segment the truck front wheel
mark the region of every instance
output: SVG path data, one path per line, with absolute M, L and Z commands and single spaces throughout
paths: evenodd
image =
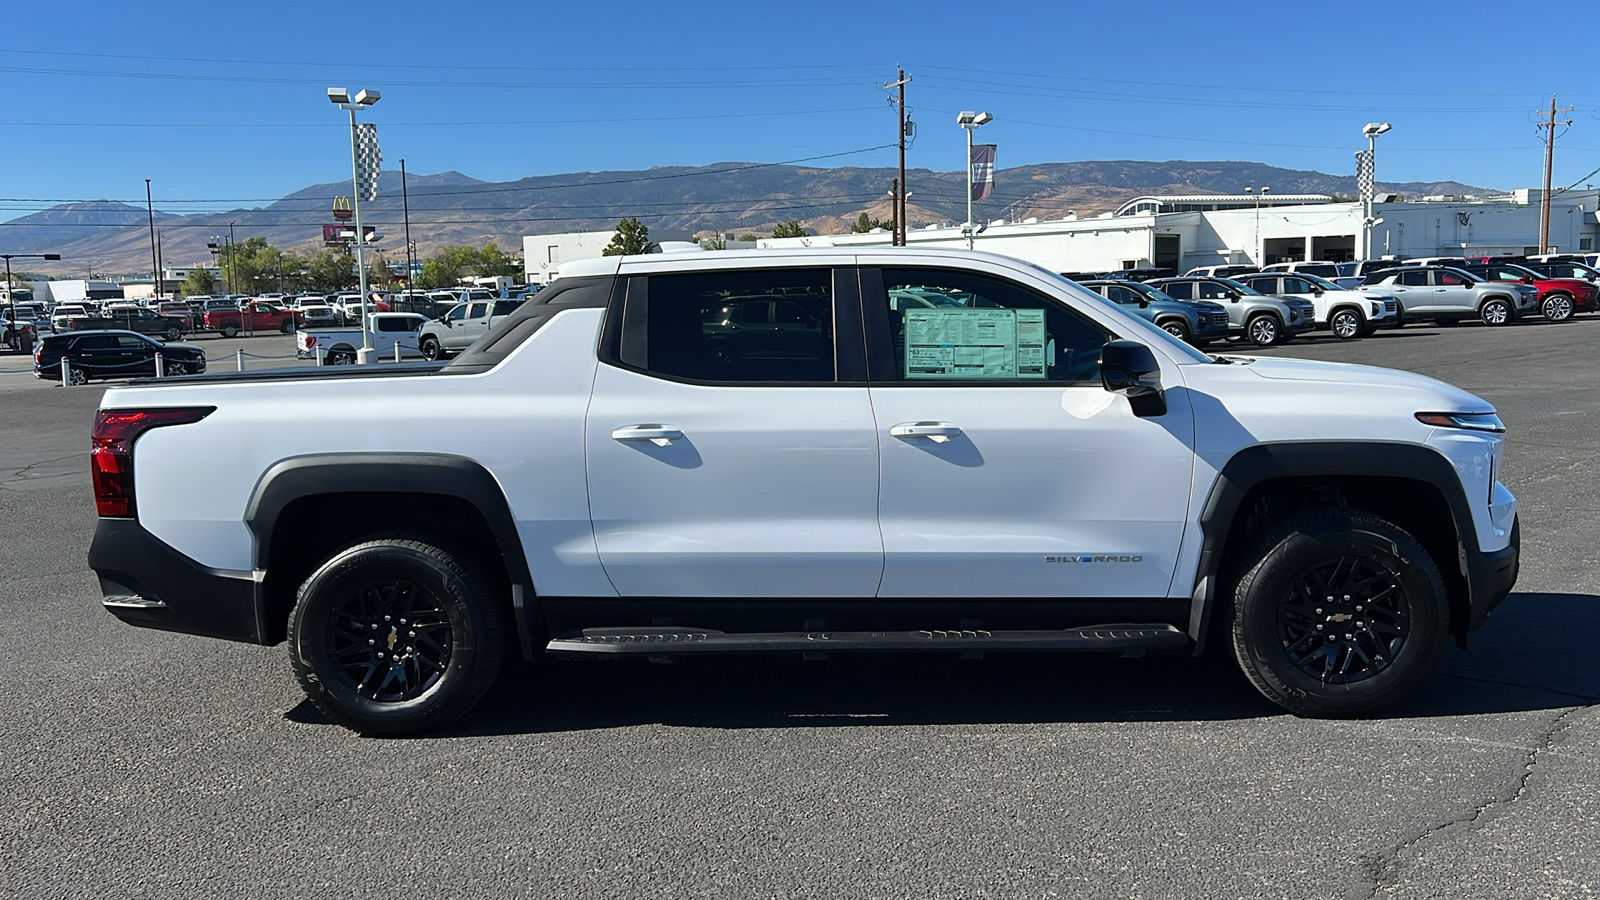
M 1378 516 L 1341 508 L 1315 508 L 1296 513 L 1267 528 L 1242 558 L 1246 569 L 1233 596 L 1232 639 L 1236 660 L 1254 686 L 1267 698 L 1300 716 L 1342 716 L 1373 710 L 1405 698 L 1433 671 L 1449 630 L 1447 596 L 1439 570 L 1425 549 L 1407 532 Z
M 443 351 L 439 341 L 435 338 L 430 336 L 422 339 L 419 349 L 424 358 L 431 361 L 436 361 L 443 358 Z
M 301 586 L 289 620 L 288 635 L 293 671 L 310 700 L 324 715 L 341 725 L 367 735 L 402 735 L 446 725 L 472 708 L 495 681 L 501 667 L 506 630 L 504 610 L 495 603 L 484 574 L 465 556 L 439 547 L 423 536 L 377 536 L 340 551 L 321 565 Z

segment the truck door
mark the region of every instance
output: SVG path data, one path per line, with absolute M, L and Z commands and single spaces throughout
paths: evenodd
M 862 361 L 855 272 L 820 256 L 812 268 L 750 268 L 630 277 L 617 349 L 602 352 L 586 423 L 586 459 L 591 512 L 601 563 L 614 588 L 624 597 L 873 597 L 884 563 L 877 518 L 879 457 Z M 727 341 L 728 297 L 740 297 L 757 309 L 770 299 L 798 306 L 816 338 L 783 343 Z
M 1000 276 L 933 267 L 863 270 L 863 294 L 871 372 L 871 398 L 882 462 L 880 514 L 886 557 L 880 597 L 1161 598 L 1169 595 L 1187 517 L 1193 466 L 1193 415 L 1184 390 L 1168 390 L 1168 412 L 1161 417 L 1135 418 L 1125 398 L 1108 394 L 1100 384 L 1098 359 L 1104 342 L 1117 336 L 1042 290 Z M 895 311 L 884 292 L 912 285 L 946 294 L 961 305 Z M 1175 367 L 1165 377 L 1169 386 L 1182 384 Z

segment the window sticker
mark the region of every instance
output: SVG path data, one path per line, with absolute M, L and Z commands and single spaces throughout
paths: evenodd
M 993 379 L 1046 378 L 1044 310 L 914 308 L 905 310 L 905 371 L 907 379 Z

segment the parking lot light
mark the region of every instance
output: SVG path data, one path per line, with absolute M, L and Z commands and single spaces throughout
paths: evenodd
M 958 115 L 958 124 L 966 131 L 967 209 L 966 221 L 963 230 L 967 237 L 967 247 L 970 251 L 974 247 L 975 227 L 973 216 L 973 194 L 972 160 L 973 132 L 979 127 L 992 121 L 994 117 L 988 112 L 960 111 Z
M 43 254 L 0 254 L 5 259 L 7 300 L 10 314 L 10 326 L 19 351 L 23 349 L 23 344 L 20 327 L 17 323 L 15 301 L 15 290 L 10 262 L 14 258 L 34 258 L 49 261 L 57 261 L 61 260 L 61 255 L 56 253 L 45 253 Z
M 382 98 L 378 90 L 361 89 L 352 97 L 348 89 L 329 87 L 327 91 L 329 100 L 350 114 L 351 155 L 352 165 L 352 206 L 355 229 L 355 240 L 360 298 L 360 326 L 362 334 L 362 348 L 357 355 L 357 364 L 369 364 L 376 361 L 376 350 L 372 347 L 368 316 L 368 289 L 367 272 L 364 259 L 364 250 L 367 239 L 362 227 L 356 119 L 356 111 L 369 108 Z

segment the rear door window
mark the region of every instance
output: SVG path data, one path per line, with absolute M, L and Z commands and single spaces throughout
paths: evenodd
M 830 269 L 784 268 L 649 276 L 647 289 L 645 366 L 651 372 L 674 377 L 722 383 L 817 383 L 835 381 L 834 313 L 835 309 L 832 273 Z

